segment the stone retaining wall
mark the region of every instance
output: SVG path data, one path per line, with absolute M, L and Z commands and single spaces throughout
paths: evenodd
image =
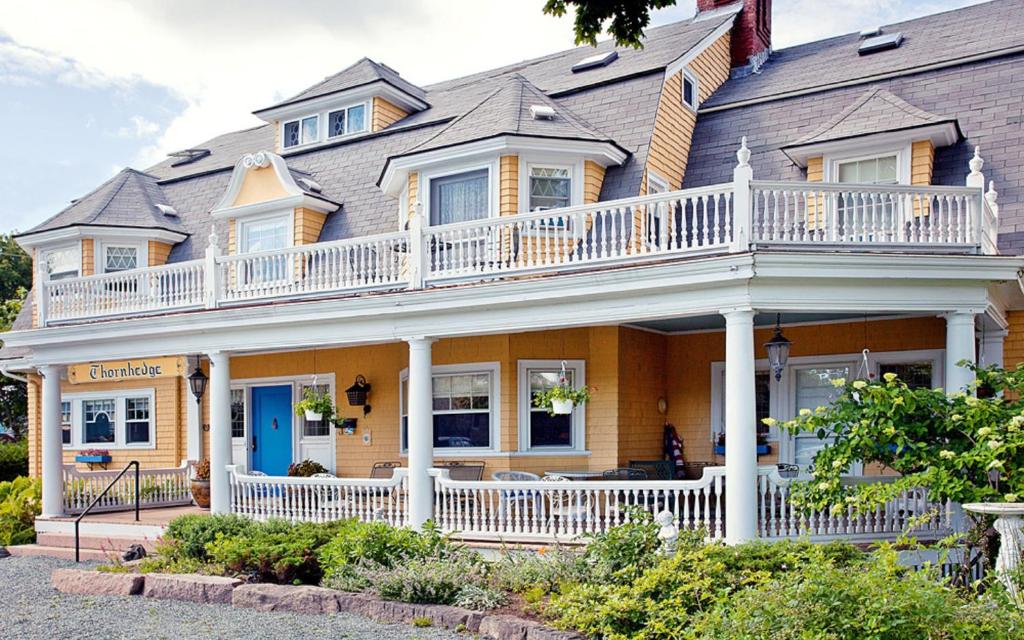
M 263 611 L 284 611 L 303 614 L 349 613 L 361 615 L 382 623 L 410 624 L 416 619 L 430 619 L 432 626 L 473 633 L 494 640 L 583 640 L 581 635 L 552 629 L 537 622 L 509 615 L 494 615 L 447 605 L 415 604 L 384 600 L 368 594 L 343 592 L 309 585 L 245 584 L 236 579 L 193 574 L 150 574 L 110 573 L 73 569 L 56 569 L 51 578 L 54 589 L 66 593 L 93 595 L 130 595 L 204 603 L 216 603 Z

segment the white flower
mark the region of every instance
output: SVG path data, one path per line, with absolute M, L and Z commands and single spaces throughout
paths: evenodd
M 857 380 L 852 383 L 852 386 L 856 389 L 862 389 L 866 387 L 868 383 L 863 380 Z
M 956 458 L 956 453 L 952 451 L 948 450 L 941 450 L 939 456 L 943 459 L 950 460 Z
M 888 372 L 882 375 L 885 381 L 890 383 L 897 379 L 897 375 L 892 372 Z
M 1000 440 L 991 440 L 988 444 L 989 448 L 993 450 L 1000 448 L 1003 444 Z
M 1013 493 L 1009 493 L 1004 495 L 1004 500 L 1007 502 L 1014 503 L 1012 502 L 1017 502 L 1019 498 L 1017 494 Z
M 806 408 L 801 408 L 799 414 L 801 416 L 810 416 L 812 413 L 810 409 Z
M 762 423 L 767 426 L 771 427 L 775 426 L 778 422 L 775 418 L 769 417 L 765 417 L 767 418 L 762 419 Z
M 978 435 L 982 437 L 985 437 L 989 435 L 993 432 L 992 428 L 988 427 L 983 427 L 978 430 Z
M 818 488 L 821 490 L 828 490 L 831 486 L 830 482 L 826 481 L 824 481 L 819 483 Z
M 1003 465 L 1002 461 L 998 460 L 992 460 L 987 466 L 987 470 L 1002 469 Z
M 845 386 L 846 382 L 845 378 L 838 378 L 831 380 L 831 384 L 835 387 L 840 387 Z

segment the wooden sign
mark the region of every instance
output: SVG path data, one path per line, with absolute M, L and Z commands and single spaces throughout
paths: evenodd
M 181 357 L 156 357 L 119 361 L 101 362 L 72 365 L 68 367 L 68 380 L 73 384 L 86 384 L 86 383 L 152 379 L 185 375 L 185 359 Z

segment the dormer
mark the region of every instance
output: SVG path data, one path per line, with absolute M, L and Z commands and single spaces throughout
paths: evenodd
M 237 254 L 276 250 L 317 242 L 327 215 L 339 208 L 340 204 L 323 195 L 321 186 L 312 175 L 288 167 L 284 158 L 267 150 L 245 155 L 237 162 L 226 190 L 211 212 L 212 218 L 228 221 L 228 254 Z
M 275 152 L 284 153 L 314 147 L 382 130 L 401 120 L 410 114 L 428 108 L 423 90 L 401 78 L 397 71 L 364 57 L 353 65 L 280 103 L 254 112 L 256 116 L 275 126 Z

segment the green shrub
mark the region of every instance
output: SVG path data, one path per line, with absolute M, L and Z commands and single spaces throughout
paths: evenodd
M 544 548 L 541 552 L 506 550 L 492 566 L 492 581 L 496 588 L 506 591 L 523 594 L 534 593 L 534 602 L 541 600 L 545 595 L 558 591 L 563 583 L 577 583 L 588 579 L 587 566 L 582 562 L 582 553 L 560 547 Z
M 508 599 L 505 593 L 492 587 L 484 586 L 473 584 L 462 586 L 453 604 L 457 606 L 469 609 L 481 611 L 495 609 L 500 607 L 507 603 Z
M 896 564 L 895 553 L 888 552 L 856 572 L 829 564 L 810 564 L 738 593 L 695 619 L 687 637 L 702 640 L 723 640 L 737 638 L 748 640 L 860 640 L 866 638 L 878 640 L 917 640 L 922 639 L 963 640 L 986 639 L 997 640 L 1024 637 L 1024 618 L 1011 607 L 998 608 L 993 601 L 957 593 L 928 571 L 908 571 Z
M 12 443 L 0 443 L 0 481 L 11 481 L 21 476 L 27 476 L 29 471 L 28 462 L 28 443 L 26 438 Z
M 429 526 L 421 533 L 406 528 L 396 528 L 381 522 L 365 523 L 352 519 L 338 523 L 333 539 L 318 550 L 319 561 L 324 571 L 324 576 L 333 587 L 341 589 L 341 584 L 353 579 L 353 569 L 358 566 L 390 568 L 396 564 L 410 559 L 443 556 L 453 552 L 456 547 L 434 527 Z M 364 583 L 358 578 L 349 587 Z
M 215 541 L 218 536 L 231 537 L 244 536 L 259 525 L 241 516 L 233 515 L 188 515 L 177 518 L 170 522 L 162 538 L 164 543 L 160 549 L 160 553 L 177 559 L 189 559 L 201 562 L 208 560 L 206 545 Z
M 309 523 L 289 523 L 277 519 L 253 526 L 239 535 L 229 537 L 223 534 L 218 535 L 215 540 L 206 544 L 206 553 L 213 563 L 222 564 L 228 571 L 248 576 L 258 582 L 319 584 L 323 574 L 317 554 L 318 550 L 330 540 L 343 525 L 345 521 L 319 524 Z
M 487 568 L 481 557 L 473 552 L 461 551 L 444 557 L 417 558 L 389 567 L 379 566 L 375 568 L 361 567 L 356 569 L 367 581 L 369 589 L 384 599 L 413 603 L 455 604 L 466 588 L 487 588 Z
M 18 477 L 11 481 L 0 482 L 0 546 L 27 544 L 34 542 L 35 538 L 34 519 L 41 511 L 41 482 L 37 479 Z
M 657 640 L 678 638 L 681 629 L 689 627 L 694 615 L 728 598 L 737 591 L 765 583 L 782 574 L 813 564 L 847 567 L 863 561 L 863 554 L 850 545 L 816 545 L 806 542 L 752 543 L 730 547 L 720 544 L 699 544 L 685 538 L 674 556 L 658 560 L 631 582 L 592 581 L 568 586 L 553 597 L 546 612 L 557 627 L 578 630 L 586 635 L 614 640 L 630 639 Z
M 657 536 L 660 527 L 654 522 L 652 513 L 638 509 L 632 509 L 629 514 L 630 521 L 601 533 L 593 535 L 583 554 L 583 561 L 587 566 L 591 582 L 630 582 L 655 564 L 659 558 L 660 541 Z

